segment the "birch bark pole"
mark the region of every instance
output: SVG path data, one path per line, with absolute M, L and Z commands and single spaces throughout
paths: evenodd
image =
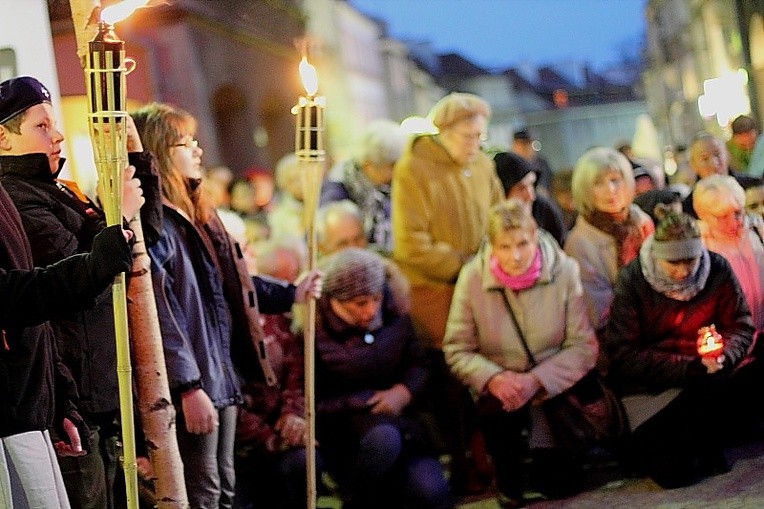
M 162 509 L 189 508 L 183 472 L 183 466 L 178 449 L 176 433 L 175 410 L 171 400 L 150 269 L 150 260 L 146 250 L 140 218 L 136 216 L 129 224 L 137 239 L 133 248 L 133 265 L 127 292 L 127 309 L 129 321 L 133 371 L 137 388 L 137 400 L 150 460 L 152 465 L 156 507 Z M 69 0 L 77 44 L 77 53 L 84 70 L 87 62 L 88 42 L 96 35 L 100 6 L 100 0 Z M 135 424 L 122 422 L 122 427 Z

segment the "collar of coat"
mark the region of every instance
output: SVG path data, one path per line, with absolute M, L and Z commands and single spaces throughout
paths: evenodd
M 559 271 L 562 260 L 565 255 L 561 250 L 559 246 L 552 236 L 542 229 L 538 229 L 538 240 L 541 251 L 542 264 L 540 276 L 535 286 L 552 283 L 554 279 Z M 489 259 L 491 251 L 491 244 L 486 240 L 483 244 L 479 254 L 481 262 L 482 285 L 483 291 L 498 290 L 504 290 L 505 288 L 496 278 L 491 272 L 489 266 Z
M 40 153 L 32 153 L 34 154 L 16 155 L 8 155 L 0 156 L 0 175 L 5 175 L 14 174 L 26 179 L 33 179 L 53 183 L 56 178 L 60 173 L 66 160 L 62 157 L 59 161 L 58 169 L 55 173 L 51 173 L 48 157 L 44 154 Z

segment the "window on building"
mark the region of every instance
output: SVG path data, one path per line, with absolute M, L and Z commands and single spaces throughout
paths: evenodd
M 15 52 L 12 48 L 0 48 L 0 83 L 17 75 L 16 59 Z

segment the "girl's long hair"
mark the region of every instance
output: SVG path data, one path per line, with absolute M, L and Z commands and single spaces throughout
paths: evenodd
M 196 119 L 188 112 L 170 105 L 161 103 L 151 103 L 131 113 L 145 149 L 151 152 L 156 159 L 160 175 L 162 192 L 164 198 L 185 212 L 195 222 L 205 222 L 211 209 L 199 187 L 193 188 L 189 186 L 186 178 L 174 168 L 171 156 L 171 150 L 182 138 L 194 135 L 197 127 Z

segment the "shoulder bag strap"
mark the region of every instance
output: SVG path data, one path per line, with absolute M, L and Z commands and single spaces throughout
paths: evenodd
M 512 321 L 525 352 L 531 365 L 535 367 L 537 363 L 529 348 L 526 340 L 522 330 L 520 327 L 514 312 L 506 294 L 506 291 L 502 289 L 500 292 L 510 317 Z

